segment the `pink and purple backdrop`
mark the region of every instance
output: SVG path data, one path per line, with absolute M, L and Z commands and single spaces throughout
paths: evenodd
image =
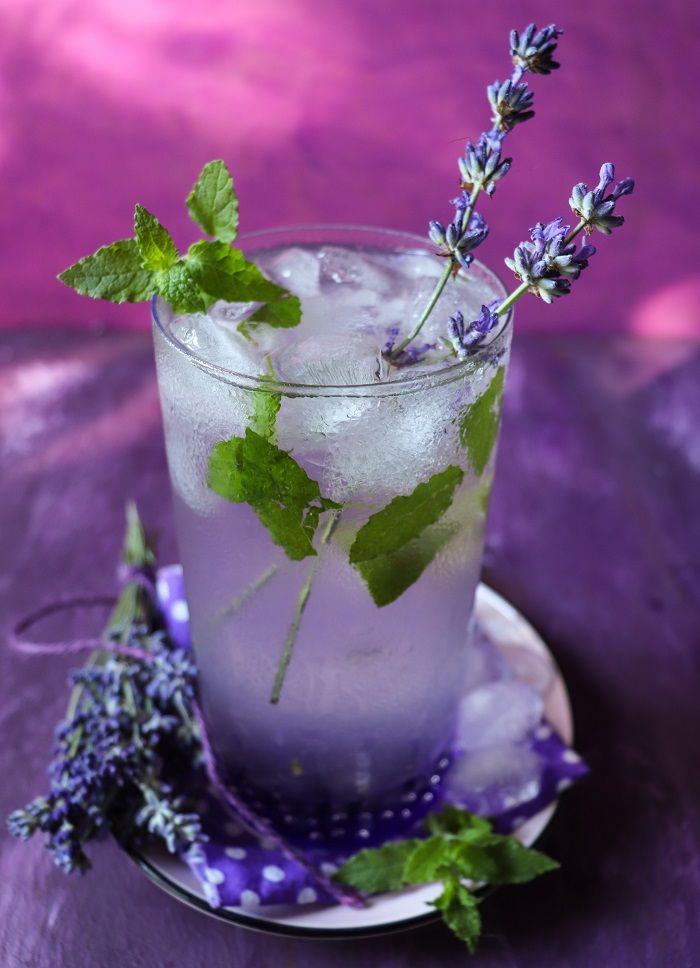
M 572 296 L 549 309 L 532 299 L 518 312 L 520 327 L 588 331 L 624 330 L 646 336 L 700 336 L 700 285 L 696 223 L 700 205 L 696 170 L 700 141 L 693 94 L 700 20 L 695 0 L 662 4 L 632 0 L 524 4 L 511 0 L 473 7 L 460 0 L 383 0 L 3 0 L 0 10 L 0 317 L 2 325 L 147 326 L 143 307 L 117 307 L 79 299 L 54 280 L 55 273 L 102 243 L 131 234 L 131 213 L 136 199 L 158 214 L 183 245 L 195 237 L 182 203 L 203 161 L 223 156 L 234 172 L 242 204 L 242 229 L 317 221 L 361 222 L 424 232 L 428 218 L 448 216 L 455 189 L 455 160 L 467 135 L 475 137 L 488 121 L 484 85 L 508 70 L 506 39 L 510 26 L 555 20 L 567 29 L 560 48 L 562 68 L 555 76 L 533 78 L 538 117 L 512 135 L 513 171 L 483 208 L 493 227 L 481 256 L 495 268 L 535 221 L 565 212 L 569 189 L 576 180 L 594 180 L 601 160 L 615 160 L 619 174 L 637 177 L 637 196 L 624 202 L 629 225 L 610 239 L 599 237 L 601 252 Z

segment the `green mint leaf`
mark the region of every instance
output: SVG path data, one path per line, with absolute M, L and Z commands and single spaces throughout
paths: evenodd
M 442 810 L 427 816 L 423 824 L 432 835 L 451 845 L 450 852 L 451 863 L 458 867 L 460 876 L 465 879 L 492 884 L 522 883 L 558 867 L 556 862 L 539 851 L 526 847 L 513 837 L 494 833 L 490 822 L 469 812 L 447 804 Z
M 171 306 L 175 312 L 183 312 L 188 313 L 205 311 L 207 307 L 207 300 L 190 273 L 187 265 L 183 261 L 179 261 L 166 270 L 162 270 L 156 274 L 157 289 L 160 294 Z
M 142 206 L 137 203 L 134 214 L 134 226 L 136 241 L 144 266 L 149 269 L 154 270 L 169 269 L 178 259 L 179 253 L 169 233 L 154 215 L 149 212 Z
M 358 562 L 355 566 L 362 576 L 375 603 L 379 608 L 387 605 L 399 598 L 421 575 L 454 534 L 454 529 L 436 527 L 427 530 L 419 537 L 407 543 L 395 551 L 379 556 L 367 561 Z
M 481 929 L 481 920 L 478 908 L 478 900 L 460 881 L 458 877 L 453 876 L 446 879 L 443 892 L 432 904 L 441 912 L 443 920 L 453 933 L 466 943 L 468 949 L 471 954 L 475 952 Z
M 495 885 L 524 883 L 559 867 L 558 863 L 543 853 L 525 846 L 512 837 L 493 834 L 493 843 L 483 847 L 470 844 L 461 844 L 455 849 L 453 857 L 458 864 L 461 876 L 470 880 Z
M 156 273 L 144 267 L 137 243 L 134 239 L 126 239 L 100 248 L 95 253 L 80 260 L 58 275 L 58 279 L 81 294 L 118 303 L 129 302 L 139 302 L 149 299 L 157 290 Z
M 345 863 L 334 876 L 334 878 L 358 890 L 371 894 L 400 889 L 405 884 L 404 871 L 406 863 L 412 854 L 423 842 L 418 840 L 389 842 L 378 848 L 362 850 Z
M 215 160 L 205 165 L 186 202 L 190 214 L 194 221 L 209 235 L 224 243 L 229 243 L 236 238 L 238 226 L 238 200 L 234 189 L 232 177 L 223 160 Z
M 268 280 L 255 264 L 245 260 L 238 272 L 237 291 L 240 295 L 240 301 L 254 301 L 265 302 L 270 300 L 274 301 L 288 295 L 288 290 Z
M 441 869 L 449 860 L 449 844 L 443 839 L 439 837 L 429 837 L 422 841 L 417 841 L 414 849 L 406 861 L 404 869 L 404 882 L 408 884 L 429 883 L 437 880 Z
M 316 554 L 312 542 L 321 511 L 341 506 L 321 497 L 319 486 L 290 455 L 248 427 L 244 437 L 235 437 L 215 445 L 209 459 L 209 485 L 217 494 L 235 503 L 248 503 L 268 530 L 274 542 L 282 547 L 289 558 L 299 560 Z
M 254 411 L 250 419 L 250 426 L 253 431 L 263 438 L 274 442 L 276 426 L 276 417 L 281 405 L 281 393 L 256 390 L 253 395 L 253 403 Z
M 430 525 L 436 522 L 450 506 L 455 490 L 464 478 L 463 470 L 456 466 L 452 466 L 434 475 L 427 481 L 418 485 L 410 495 L 396 497 L 382 509 L 371 516 L 358 532 L 350 551 L 350 561 L 354 564 L 367 561 L 394 552 L 417 537 Z
M 298 325 L 301 319 L 301 305 L 298 297 L 288 294 L 277 300 L 267 303 L 254 312 L 247 320 L 239 326 L 240 330 L 247 334 L 252 328 L 261 323 L 276 328 L 290 328 Z
M 494 448 L 498 433 L 506 368 L 502 367 L 497 370 L 487 389 L 475 402 L 467 407 L 460 421 L 460 439 L 468 454 L 470 462 L 476 474 L 480 475 L 487 465 Z
M 186 256 L 186 263 L 191 276 L 203 291 L 214 300 L 219 299 L 242 302 L 249 301 L 241 285 L 242 271 L 246 263 L 243 253 L 223 242 L 203 240 L 191 245 Z
M 299 299 L 266 278 L 255 264 L 247 261 L 242 252 L 222 242 L 204 240 L 191 245 L 186 257 L 187 266 L 193 278 L 204 292 L 213 299 L 222 299 L 232 302 L 264 302 L 238 329 L 246 336 L 257 326 L 264 324 L 278 328 L 296 326 L 302 317 Z
M 448 804 L 443 807 L 440 811 L 428 814 L 423 824 L 431 834 L 451 838 L 460 838 L 471 841 L 475 838 L 491 837 L 492 826 L 489 821 L 470 812 Z

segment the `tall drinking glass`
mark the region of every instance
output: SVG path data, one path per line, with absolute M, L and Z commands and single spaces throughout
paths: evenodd
M 353 371 L 353 353 L 360 353 L 369 323 L 393 301 L 393 317 L 405 333 L 421 307 L 412 299 L 392 291 L 380 269 L 387 261 L 409 278 L 425 266 L 443 268 L 424 240 L 407 234 L 369 229 L 323 227 L 262 232 L 243 241 L 247 256 L 263 267 L 292 251 L 286 286 L 301 296 L 304 315 L 297 330 L 264 334 L 268 370 L 250 374 L 208 339 L 205 320 L 182 321 L 160 299 L 152 305 L 156 359 L 177 528 L 205 714 L 212 742 L 230 780 L 260 803 L 276 803 L 296 817 L 331 811 L 372 809 L 397 797 L 419 796 L 451 746 L 468 657 L 468 629 L 480 570 L 502 389 L 512 332 L 509 318 L 491 342 L 463 362 L 449 356 L 436 341 L 430 363 L 396 368 L 381 363 Z M 274 446 L 290 454 L 327 501 L 313 534 L 313 553 L 295 561 L 276 543 L 252 506 L 228 500 L 211 487 L 211 454 L 221 441 L 244 438 L 263 402 L 278 393 Z M 475 318 L 482 303 L 505 298 L 504 287 L 488 269 L 475 262 L 464 282 L 453 282 L 452 306 L 459 303 L 466 319 Z M 305 353 L 314 380 L 285 380 L 274 365 L 278 337 L 291 355 Z M 309 295 L 305 263 L 322 251 L 344 260 L 337 287 L 328 264 L 324 284 Z M 315 361 L 313 325 L 324 327 Z M 435 316 L 443 333 L 446 313 L 438 306 Z M 344 382 L 359 371 L 360 382 Z

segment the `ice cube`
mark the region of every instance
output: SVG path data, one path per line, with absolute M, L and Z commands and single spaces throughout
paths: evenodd
M 504 744 L 474 751 L 460 756 L 446 774 L 444 782 L 444 794 L 447 800 L 483 816 L 489 816 L 512 809 L 533 799 L 539 794 L 541 782 L 541 764 L 538 756 L 529 748 L 513 744 Z
M 376 305 L 389 294 L 392 287 L 392 276 L 369 256 L 353 249 L 331 246 L 324 246 L 319 253 L 322 283 L 326 289 L 338 284 L 363 292 L 367 305 Z
M 259 339 L 249 340 L 238 331 L 237 326 L 250 313 L 244 308 L 258 304 L 233 304 L 220 301 L 211 306 L 208 314 L 190 314 L 173 318 L 169 329 L 174 338 L 193 352 L 199 358 L 233 372 L 253 376 L 265 373 L 265 347 Z
M 499 681 L 483 684 L 468 694 L 460 704 L 456 743 L 457 748 L 464 750 L 478 750 L 497 745 L 522 742 L 540 721 L 543 713 L 543 698 L 535 689 L 514 679 L 510 681 Z
M 376 383 L 385 375 L 387 366 L 381 355 L 380 346 L 360 333 L 348 334 L 336 334 L 331 332 L 321 337 L 307 338 L 291 346 L 288 350 L 279 352 L 274 358 L 277 375 L 284 381 L 326 387 L 352 386 Z
M 310 297 L 318 294 L 320 290 L 320 262 L 315 253 L 298 247 L 293 247 L 284 250 L 269 258 L 261 260 L 260 264 L 266 275 L 278 284 L 290 289 L 293 293 L 300 297 Z
M 248 421 L 251 408 L 251 393 L 212 375 L 164 340 L 157 338 L 156 352 L 163 417 L 171 479 L 175 492 L 196 511 L 203 514 L 213 513 L 221 499 L 208 488 L 207 475 L 209 454 L 215 442 L 242 433 Z M 201 358 L 208 359 L 211 354 L 215 362 L 251 366 L 250 358 L 222 361 L 212 342 L 211 331 L 214 325 L 208 317 L 194 315 L 173 320 L 171 331 L 177 340 Z

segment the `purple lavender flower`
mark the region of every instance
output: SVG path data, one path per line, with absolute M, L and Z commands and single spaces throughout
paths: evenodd
M 531 119 L 535 113 L 532 107 L 534 94 L 528 88 L 527 84 L 523 82 L 514 82 L 512 78 L 501 83 L 497 80 L 487 87 L 487 95 L 493 112 L 492 117 L 492 123 L 495 130 L 503 132 L 507 132 L 517 125 Z
M 516 248 L 512 259 L 506 258 L 505 263 L 523 283 L 527 283 L 530 290 L 548 304 L 555 298 L 568 294 L 572 283 L 588 265 L 588 261 L 595 252 L 594 246 L 584 245 L 577 250 L 575 240 L 566 241 L 571 227 L 563 224 L 563 219 L 559 217 L 547 223 L 538 223 L 531 229 L 530 240 L 519 244 Z
M 172 799 L 168 796 L 170 790 L 162 785 L 158 787 L 144 788 L 144 804 L 135 816 L 135 825 L 146 829 L 152 834 L 159 836 L 165 843 L 168 850 L 172 853 L 195 842 L 203 839 L 199 817 L 194 813 L 179 813 L 183 799 L 179 797 Z
M 458 159 L 458 164 L 462 181 L 462 188 L 469 191 L 478 186 L 492 196 L 496 188 L 496 182 L 505 176 L 511 167 L 512 158 L 501 158 L 503 136 L 505 132 L 494 131 L 481 134 L 475 146 L 471 141 L 467 142 L 464 156 Z
M 455 215 L 453 221 L 445 228 L 440 221 L 434 220 L 429 223 L 429 236 L 432 242 L 441 249 L 441 254 L 454 259 L 466 271 L 473 260 L 472 252 L 484 241 L 488 234 L 488 226 L 482 216 L 476 212 L 471 215 L 465 227 L 464 220 L 469 201 L 468 197 L 464 191 L 452 202 L 455 206 Z
M 90 865 L 83 845 L 108 826 L 131 838 L 141 826 L 162 838 L 171 850 L 204 839 L 197 816 L 184 810 L 182 801 L 170 799 L 166 785 L 157 779 L 163 762 L 183 754 L 195 758 L 201 750 L 196 729 L 182 712 L 194 695 L 196 670 L 189 656 L 167 643 L 162 632 L 149 633 L 145 627 L 136 624 L 120 633 L 132 647 L 153 654 L 153 662 L 129 661 L 111 655 L 100 665 L 86 667 L 72 674 L 69 681 L 82 692 L 76 712 L 57 729 L 53 758 L 49 771 L 50 787 L 47 797 L 40 797 L 11 815 L 7 824 L 12 834 L 25 840 L 38 831 L 46 832 L 55 863 L 64 871 L 85 870 Z
M 495 304 L 482 305 L 480 315 L 477 319 L 465 324 L 463 315 L 460 310 L 448 318 L 447 329 L 449 340 L 457 356 L 462 360 L 466 359 L 478 347 L 497 324 L 500 318 L 495 311 Z
M 634 189 L 634 180 L 630 178 L 622 179 L 606 197 L 605 192 L 607 188 L 614 180 L 615 170 L 613 163 L 606 163 L 601 166 L 598 185 L 590 192 L 585 182 L 577 183 L 573 188 L 569 202 L 571 209 L 586 223 L 586 231 L 590 232 L 594 227 L 604 234 L 609 234 L 624 223 L 624 217 L 614 213 L 617 200 L 622 196 L 631 194 Z
M 511 55 L 515 66 L 514 79 L 519 80 L 522 72 L 527 71 L 538 74 L 548 74 L 561 66 L 551 58 L 557 46 L 557 39 L 563 33 L 562 29 L 552 23 L 538 32 L 534 23 L 530 23 L 520 35 L 515 29 L 510 34 Z
M 400 332 L 399 325 L 393 325 L 387 331 L 387 340 L 382 351 L 382 355 L 387 359 L 391 358 L 391 362 L 398 367 L 403 367 L 417 364 L 423 361 L 428 353 L 436 348 L 436 343 L 425 343 L 417 345 L 409 345 L 394 356 L 392 355 L 395 344 Z

